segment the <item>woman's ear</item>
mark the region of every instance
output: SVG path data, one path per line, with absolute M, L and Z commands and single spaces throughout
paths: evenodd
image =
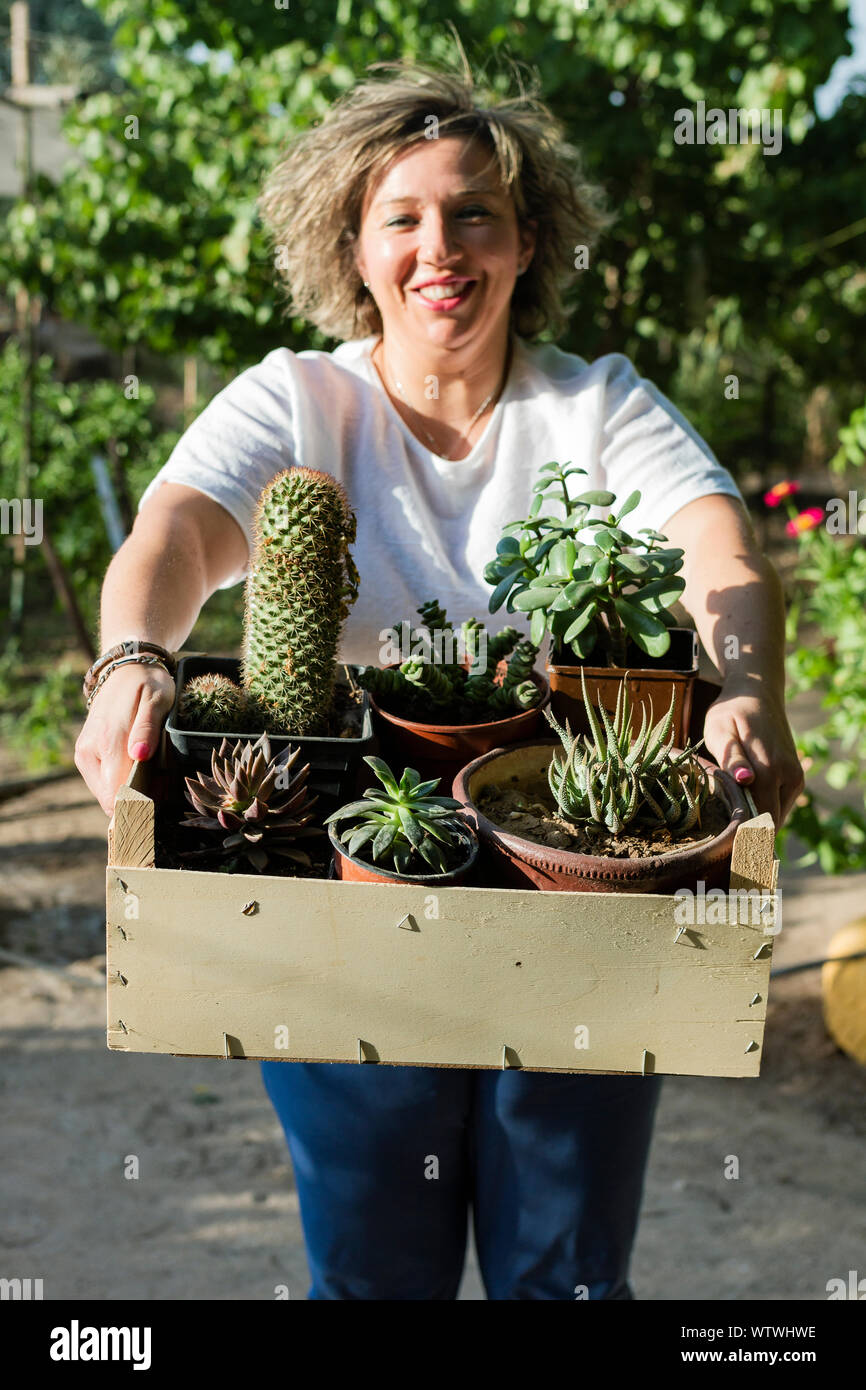
M 528 268 L 535 251 L 538 224 L 536 220 L 532 219 L 519 225 L 519 236 L 521 252 L 519 274 L 523 274 Z
M 355 266 L 362 281 L 366 284 L 368 278 L 366 272 L 360 250 L 360 238 L 355 237 L 352 249 L 352 256 Z

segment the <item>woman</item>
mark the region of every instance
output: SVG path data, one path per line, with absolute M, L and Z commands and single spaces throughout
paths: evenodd
M 531 94 L 483 105 L 470 77 L 388 65 L 386 77 L 360 83 L 294 144 L 269 179 L 261 205 L 292 295 L 292 310 L 342 342 L 333 353 L 276 351 L 229 384 L 192 425 L 144 496 L 135 528 L 107 571 L 101 612 L 104 648 L 130 638 L 172 650 L 181 647 L 208 595 L 245 574 L 253 508 L 262 486 L 287 465 L 324 468 L 342 479 L 358 518 L 360 596 L 346 625 L 342 659 L 376 662 L 384 626 L 413 618 L 421 601 L 435 597 L 459 619 L 485 612 L 490 590 L 481 577 L 504 523 L 525 513 L 540 463 L 572 460 L 622 497 L 636 486 L 645 494 L 634 525 L 653 525 L 684 550 L 685 602 L 724 685 L 705 722 L 706 747 L 781 824 L 803 786 L 783 699 L 783 603 L 778 579 L 756 545 L 737 486 L 681 414 L 618 353 L 592 363 L 532 341 L 543 330 L 563 326 L 562 289 L 608 219 L 546 107 Z M 286 1133 L 297 1181 L 315 1299 L 454 1299 L 460 1281 L 470 1203 L 482 1275 L 489 1299 L 629 1299 L 628 1272 L 660 1079 L 647 1078 L 263 1062 L 264 1081 Z M 150 757 L 174 693 L 167 668 L 134 659 L 106 665 L 76 750 L 77 765 L 107 813 L 133 758 Z

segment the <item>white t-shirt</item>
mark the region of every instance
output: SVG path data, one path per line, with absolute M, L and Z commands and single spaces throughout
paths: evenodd
M 484 567 L 494 556 L 503 525 L 526 515 L 540 466 L 549 461 L 579 464 L 590 476 L 573 475 L 573 492 L 607 488 L 621 501 L 637 487 L 643 499 L 625 522 L 633 535 L 643 526 L 664 532 L 664 523 L 686 504 L 712 492 L 742 497 L 736 483 L 688 421 L 621 353 L 606 354 L 591 364 L 552 345 L 534 345 L 516 338 L 507 386 L 469 456 L 446 462 L 415 438 L 389 399 L 370 356 L 377 337 L 345 342 L 332 352 L 277 349 L 226 385 L 188 428 L 143 495 L 140 507 L 164 480 L 187 485 L 217 501 L 234 517 L 249 540 L 259 493 L 280 470 L 298 465 L 330 472 L 343 484 L 357 519 L 357 539 L 351 550 L 360 575 L 359 595 L 345 623 L 339 660 L 378 663 L 383 630 L 406 620 L 419 626 L 418 606 L 431 598 L 440 601 L 456 629 L 465 618 L 478 617 L 492 634 L 511 623 L 528 636 L 528 618 L 501 608 L 491 616 L 487 607 L 492 588 L 483 579 Z M 535 663 L 542 671 L 546 646 Z M 241 572 L 222 587 L 241 581 Z

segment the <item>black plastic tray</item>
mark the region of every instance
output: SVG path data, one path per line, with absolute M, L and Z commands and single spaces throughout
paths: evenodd
M 341 803 L 353 798 L 360 776 L 368 771 L 361 761 L 364 755 L 378 751 L 378 742 L 373 727 L 367 691 L 363 693 L 361 735 L 357 738 L 314 736 L 268 735 L 273 755 L 290 745 L 302 747 L 301 759 L 310 764 L 309 788 L 323 798 Z M 216 733 L 193 731 L 179 728 L 177 722 L 179 696 L 188 681 L 201 674 L 219 674 L 240 682 L 240 659 L 196 655 L 181 658 L 178 664 L 175 703 L 166 721 L 166 730 L 182 770 L 188 775 L 194 771 L 210 770 L 212 752 L 219 747 L 222 739 L 254 741 L 258 735 L 228 730 Z M 349 670 L 356 674 L 362 667 L 349 665 Z M 338 684 L 346 682 L 340 680 L 341 667 L 338 667 Z

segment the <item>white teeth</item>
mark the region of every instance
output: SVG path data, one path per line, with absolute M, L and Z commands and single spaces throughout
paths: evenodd
M 432 285 L 424 287 L 419 291 L 422 297 L 433 300 L 442 300 L 448 298 L 457 297 L 462 293 L 466 286 L 464 285 L 458 285 L 440 286 Z

